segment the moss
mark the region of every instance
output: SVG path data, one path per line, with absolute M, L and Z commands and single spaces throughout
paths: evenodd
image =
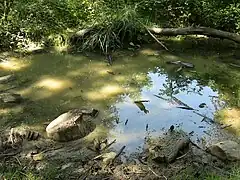
M 222 124 L 227 126 L 231 126 L 228 129 L 233 132 L 237 135 L 240 135 L 240 108 L 226 108 L 221 110 L 220 110 L 216 112 L 215 117 L 216 120 Z

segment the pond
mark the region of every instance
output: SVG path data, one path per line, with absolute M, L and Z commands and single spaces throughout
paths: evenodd
M 216 56 L 216 51 L 207 55 L 163 52 L 151 47 L 145 47 L 136 52 L 118 52 L 113 54 L 114 61 L 112 66 L 108 65 L 104 57 L 91 53 L 83 55 L 45 54 L 33 55 L 21 58 L 12 57 L 9 61 L 0 63 L 0 76 L 14 73 L 17 79 L 7 84 L 0 84 L 0 90 L 11 89 L 10 92 L 20 93 L 27 100 L 22 104 L 12 107 L 1 107 L 0 112 L 1 118 L 0 123 L 1 129 L 14 126 L 27 125 L 37 129 L 43 131 L 45 122 L 49 122 L 61 114 L 73 108 L 93 107 L 100 110 L 102 119 L 98 129 L 98 136 L 106 137 L 110 140 L 116 139 L 115 148 L 126 145 L 126 152 L 133 152 L 141 150 L 147 137 L 160 135 L 166 132 L 173 125 L 176 129 L 181 129 L 192 135 L 193 141 L 202 142 L 213 137 L 217 126 L 205 119 L 214 119 L 215 112 L 224 107 L 235 105 L 239 100 L 240 74 L 238 68 L 230 66 L 221 61 L 220 55 Z M 193 63 L 196 68 L 179 70 L 179 66 L 166 64 L 167 61 L 180 61 Z M 193 109 L 180 108 L 179 102 L 183 102 Z M 140 100 L 145 100 L 148 102 L 138 103 L 133 103 Z M 229 61 L 236 61 L 229 56 Z

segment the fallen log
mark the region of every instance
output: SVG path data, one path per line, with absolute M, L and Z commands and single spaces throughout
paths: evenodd
M 223 38 L 231 40 L 237 43 L 240 43 L 240 35 L 236 34 L 237 33 L 232 33 L 225 31 L 215 29 L 206 27 L 187 27 L 183 28 L 148 28 L 148 29 L 152 34 L 165 36 L 169 36 L 186 35 L 203 35 L 220 38 Z

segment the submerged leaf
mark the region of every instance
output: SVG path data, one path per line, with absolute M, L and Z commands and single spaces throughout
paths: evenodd
M 203 108 L 207 106 L 206 103 L 201 103 L 199 106 L 199 108 Z
M 133 102 L 139 107 L 139 109 L 145 113 L 145 114 L 149 113 L 149 110 L 147 110 L 143 103 L 138 101 L 137 102 Z

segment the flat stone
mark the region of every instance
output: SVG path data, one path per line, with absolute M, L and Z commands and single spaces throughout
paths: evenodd
M 67 112 L 61 115 L 54 120 L 48 125 L 46 129 L 47 135 L 50 138 L 54 140 L 59 141 L 65 142 L 82 138 L 84 137 L 94 130 L 96 126 L 93 120 L 97 115 L 98 111 L 94 109 L 92 110 L 86 110 L 76 109 Z
M 213 155 L 217 157 L 222 160 L 235 161 L 239 161 L 240 159 L 240 144 L 237 143 L 233 141 L 227 140 L 229 141 L 223 141 L 212 145 L 207 148 L 208 151 Z

